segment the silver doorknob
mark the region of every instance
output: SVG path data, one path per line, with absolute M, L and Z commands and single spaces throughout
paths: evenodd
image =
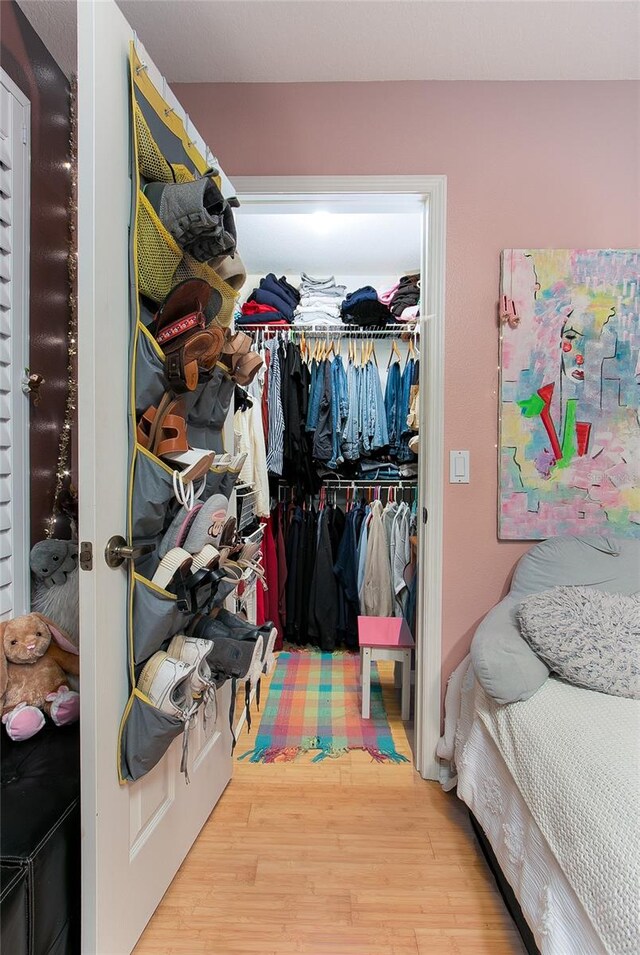
M 127 560 L 134 560 L 153 551 L 154 546 L 149 544 L 145 545 L 140 545 L 136 547 L 127 545 L 126 539 L 120 535 L 114 535 L 108 540 L 105 550 L 105 561 L 110 568 L 115 568 L 119 567 Z

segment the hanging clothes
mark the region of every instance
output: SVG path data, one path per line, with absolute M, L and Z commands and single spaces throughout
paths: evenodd
M 411 561 L 410 526 L 410 510 L 407 504 L 403 502 L 399 505 L 392 525 L 390 540 L 390 558 L 394 603 L 394 616 L 403 616 L 406 609 L 408 597 L 407 570 Z
M 263 531 L 262 552 L 265 571 L 265 582 L 267 586 L 264 603 L 265 619 L 271 620 L 277 631 L 275 649 L 281 649 L 284 635 L 279 606 L 280 588 L 278 559 L 273 527 L 273 514 L 267 519 L 262 521 Z
M 243 410 L 235 411 L 233 422 L 238 453 L 247 454 L 239 477 L 240 482 L 253 484 L 256 493 L 255 502 L 255 512 L 258 517 L 268 517 L 270 512 L 270 501 L 266 453 L 261 411 L 262 393 L 262 383 L 258 377 L 249 386 L 248 394 L 251 404 Z
M 399 357 L 394 357 L 388 369 L 385 390 L 384 401 L 389 443 L 389 456 L 396 458 L 400 447 L 403 424 L 400 419 L 402 404 L 401 400 L 402 390 L 400 363 Z
M 270 342 L 269 349 L 268 405 L 269 413 L 269 428 L 267 458 L 268 473 L 278 476 L 282 476 L 283 464 L 284 436 L 284 419 L 282 403 L 281 372 L 281 361 L 279 351 L 279 341 L 275 338 Z
M 393 609 L 391 594 L 391 572 L 389 554 L 389 545 L 383 521 L 383 507 L 381 501 L 377 500 L 371 504 L 371 523 L 369 528 L 364 578 L 361 597 L 361 613 L 366 616 L 393 616 Z
M 348 416 L 348 401 L 347 378 L 341 356 L 337 354 L 331 363 L 331 413 L 332 435 L 332 454 L 327 466 L 333 469 L 337 469 L 339 465 L 343 463 L 344 458 L 341 452 L 343 428 Z
M 334 651 L 337 640 L 338 609 L 338 582 L 333 571 L 333 558 L 330 528 L 330 508 L 326 507 L 319 512 L 317 532 L 317 553 L 309 596 L 310 611 L 309 618 L 309 638 L 324 651 Z

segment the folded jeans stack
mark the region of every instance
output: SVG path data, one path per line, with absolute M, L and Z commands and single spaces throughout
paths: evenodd
M 333 276 L 323 279 L 316 279 L 302 272 L 300 288 L 300 300 L 295 310 L 294 323 L 299 326 L 317 326 L 338 327 L 342 325 L 341 312 L 341 304 L 345 296 L 346 286 L 337 285 Z

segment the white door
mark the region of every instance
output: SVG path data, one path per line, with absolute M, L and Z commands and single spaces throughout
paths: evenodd
M 28 361 L 28 280 L 29 148 L 30 107 L 25 97 L 2 70 L 0 76 L 0 621 L 28 612 L 30 605 L 28 555 L 29 551 L 29 482 L 23 478 L 29 471 L 28 425 L 29 421 L 29 399 L 22 391 L 21 384 Z
M 127 411 L 129 334 L 128 257 L 130 199 L 128 45 L 134 34 L 114 2 L 78 2 L 79 286 L 79 539 L 93 546 L 93 568 L 80 573 L 83 876 L 82 881 L 83 954 L 90 955 L 125 955 L 130 952 L 231 776 L 230 735 L 224 719 L 228 712 L 228 687 L 219 696 L 219 721 L 205 731 L 200 721 L 190 739 L 190 786 L 179 773 L 180 739 L 151 773 L 132 785 L 119 786 L 117 772 L 118 727 L 128 696 L 126 630 L 126 572 L 107 568 L 104 558 L 105 543 L 114 534 L 125 533 L 128 458 Z

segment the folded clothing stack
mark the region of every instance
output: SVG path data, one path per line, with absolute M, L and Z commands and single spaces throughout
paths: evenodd
M 299 326 L 307 326 L 320 325 L 329 326 L 342 326 L 341 306 L 346 290 L 345 286 L 336 284 L 334 275 L 324 279 L 316 279 L 302 272 L 299 292 L 300 300 L 295 310 L 294 323 Z
M 237 313 L 234 317 L 236 326 L 275 325 L 288 325 L 289 321 L 280 310 L 272 306 L 260 304 L 254 301 L 248 301 L 239 308 Z
M 414 320 L 419 316 L 420 288 L 420 274 L 410 274 L 402 277 L 397 284 L 379 296 L 379 301 L 388 307 L 396 319 L 400 321 L 409 321 Z
M 278 279 L 274 273 L 270 273 L 260 281 L 258 288 L 254 289 L 242 309 L 243 317 L 240 324 L 262 324 L 278 322 L 291 322 L 300 298 L 298 291 L 283 276 Z
M 420 297 L 420 276 L 416 274 L 404 276 L 400 279 L 397 290 L 394 295 L 389 306 L 390 310 L 396 318 L 402 318 L 406 310 L 414 308 L 419 303 Z
M 341 312 L 344 323 L 355 324 L 365 328 L 383 327 L 394 321 L 394 317 L 389 310 L 387 306 L 378 300 L 378 294 L 372 286 L 365 286 L 347 295 L 342 304 Z

